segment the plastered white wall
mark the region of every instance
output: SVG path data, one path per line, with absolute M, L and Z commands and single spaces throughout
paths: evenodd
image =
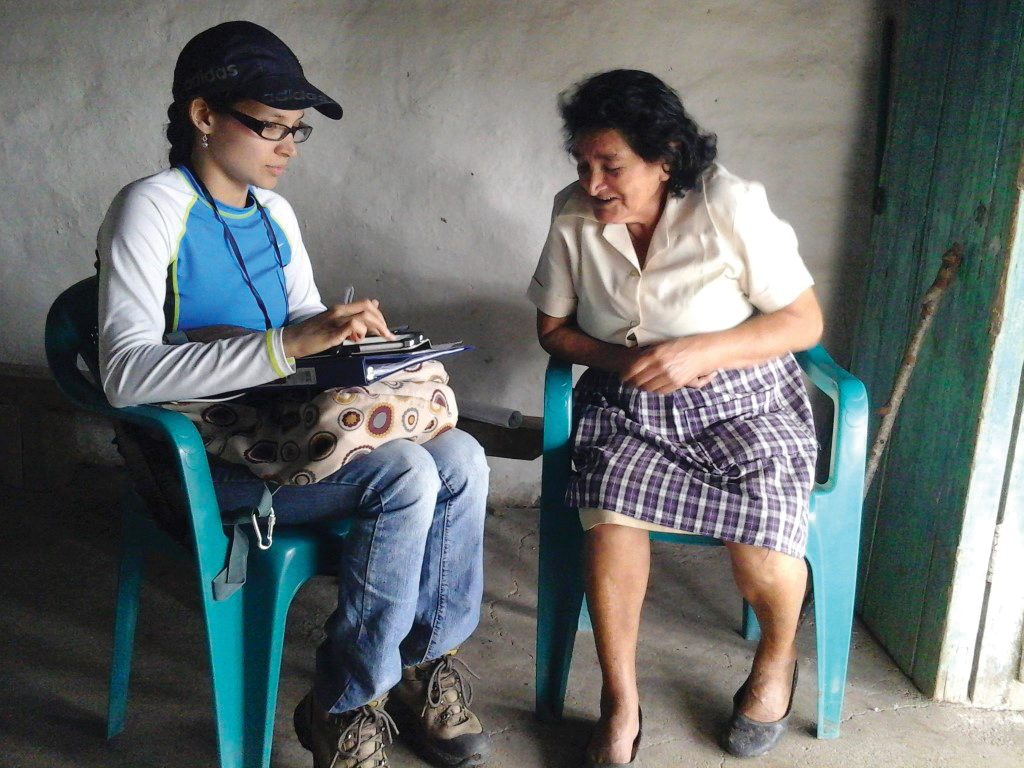
M 165 167 L 163 131 L 175 56 L 192 34 L 221 21 L 245 17 L 270 27 L 296 51 L 311 80 L 343 103 L 346 117 L 338 124 L 313 114 L 314 132 L 278 188 L 294 205 L 326 300 L 353 284 L 359 294 L 381 297 L 390 321 L 412 323 L 439 339 L 463 338 L 479 349 L 449 364 L 459 396 L 491 401 L 539 414 L 544 356 L 534 340 L 534 311 L 523 295 L 546 232 L 552 195 L 575 177 L 562 148 L 555 94 L 589 73 L 615 67 L 647 68 L 677 88 L 698 123 L 719 135 L 720 160 L 736 174 L 765 182 L 773 208 L 795 226 L 828 316 L 827 341 L 838 358 L 845 359 L 865 262 L 873 159 L 877 64 L 882 11 L 878 0 L 740 0 L 694 3 L 677 0 L 280 0 L 276 2 L 18 2 L 3 2 L 6 33 L 0 52 L 0 162 L 5 179 L 0 224 L 0 361 L 43 365 L 42 334 L 46 309 L 61 289 L 92 272 L 95 231 L 112 196 L 124 183 Z M 538 493 L 539 463 L 493 462 L 492 498 L 501 503 L 531 503 Z

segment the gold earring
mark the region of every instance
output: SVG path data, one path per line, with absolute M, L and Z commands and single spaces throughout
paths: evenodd
M 202 136 L 201 143 L 203 149 L 208 149 L 209 143 L 207 134 L 203 134 Z

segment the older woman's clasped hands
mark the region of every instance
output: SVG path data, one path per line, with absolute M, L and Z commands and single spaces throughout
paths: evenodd
M 716 137 L 701 132 L 670 87 L 646 71 L 618 70 L 593 75 L 559 97 L 567 149 L 576 162 L 579 180 L 556 195 L 551 228 L 528 293 L 537 308 L 538 340 L 550 355 L 589 367 L 577 384 L 575 399 L 578 417 L 567 503 L 578 508 L 585 532 L 585 584 L 602 676 L 600 716 L 583 758 L 586 766 L 624 765 L 634 761 L 643 732 L 635 663 L 640 614 L 648 583 L 651 530 L 709 535 L 726 542 L 738 588 L 756 613 L 762 632 L 750 673 L 733 698 L 733 713 L 721 740 L 726 750 L 737 756 L 757 756 L 772 749 L 785 731 L 797 679 L 795 635 L 806 587 L 807 510 L 817 452 L 813 424 L 801 373 L 791 353 L 814 345 L 822 333 L 821 313 L 792 228 L 772 213 L 762 185 L 736 177 L 716 163 Z
M 691 339 L 680 339 L 643 348 L 637 348 L 634 358 L 621 374 L 622 382 L 637 388 L 660 394 L 666 394 L 684 387 L 699 388 L 710 381 L 716 368 L 708 349 L 698 341 Z

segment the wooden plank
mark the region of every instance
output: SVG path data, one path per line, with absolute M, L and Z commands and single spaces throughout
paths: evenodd
M 933 694 L 939 685 L 940 658 L 947 639 L 951 582 L 962 560 L 961 539 L 967 525 L 963 510 L 991 351 L 987 341 L 992 307 L 997 297 L 1013 201 L 1007 196 L 1007 169 L 997 161 L 1016 146 L 1007 141 L 1006 125 L 1021 123 L 1020 105 L 1009 100 L 1010 84 L 1021 77 L 1013 57 L 1020 38 L 1020 2 L 940 2 L 912 4 L 902 45 L 892 126 L 883 174 L 889 200 L 900 199 L 902 205 L 876 218 L 872 241 L 876 257 L 852 370 L 866 382 L 874 402 L 885 401 L 924 287 L 934 277 L 941 255 L 954 240 L 962 242 L 968 256 L 923 348 L 889 450 L 879 486 L 873 490 L 866 510 L 861 609 L 866 623 L 922 689 Z M 979 515 L 970 521 L 981 538 L 995 523 Z M 974 657 L 962 646 L 951 651 L 959 668 Z M 977 610 L 972 630 L 970 617 L 956 614 L 965 634 L 977 631 Z
M 968 499 L 966 521 L 976 517 L 976 509 L 986 514 L 990 508 L 997 510 L 997 533 L 988 570 L 983 619 L 978 637 L 977 660 L 970 683 L 970 700 L 975 704 L 991 707 L 1024 706 L 1024 683 L 1020 681 L 1021 646 L 1024 635 L 1024 384 L 1024 313 L 1012 310 L 1024 304 L 1024 205 L 1018 189 L 1016 230 L 1005 280 L 1006 295 L 994 352 L 993 372 L 986 397 L 975 477 Z M 969 585 L 959 579 L 954 585 L 950 611 L 959 611 Z M 965 525 L 964 548 L 971 547 L 976 534 Z M 1008 466 L 1005 482 L 1002 473 L 994 469 Z
M 457 427 L 474 436 L 484 448 L 486 455 L 495 457 L 524 460 L 528 461 L 538 458 L 542 452 L 543 417 L 535 416 L 524 416 L 522 425 L 516 428 L 509 428 L 460 417 Z
M 906 415 L 906 425 L 917 439 L 905 445 L 903 471 L 913 467 L 918 487 L 900 493 L 897 502 L 920 533 L 921 549 L 931 555 L 920 563 L 925 589 L 911 676 L 924 691 L 949 699 L 967 701 L 967 688 L 952 690 L 940 683 L 939 659 L 944 645 L 950 587 L 955 577 L 965 495 L 970 478 L 970 461 L 989 355 L 986 316 L 991 303 L 991 286 L 974 279 L 983 253 L 984 226 L 972 209 L 992 206 L 992 179 L 1003 120 L 990 112 L 990 89 L 976 87 L 979 82 L 992 86 L 986 75 L 986 15 L 993 3 L 961 7 L 953 33 L 954 52 L 946 79 L 946 95 L 936 150 L 936 174 L 929 203 L 923 242 L 928 249 L 945 249 L 953 242 L 963 243 L 965 260 L 934 327 L 918 369 L 919 396 Z M 966 645 L 947 649 L 959 668 L 970 669 L 970 649 L 980 616 L 980 599 L 971 615 L 962 616 Z M 970 349 L 972 360 L 959 360 L 965 348 Z
M 27 404 L 67 411 L 73 410 L 72 403 L 60 392 L 47 367 L 0 363 L 0 403 L 15 405 Z
M 853 372 L 865 381 L 873 406 L 877 409 L 887 400 L 904 348 L 916 320 L 916 303 L 923 290 L 922 264 L 929 262 L 922 250 L 923 230 L 931 189 L 947 64 L 952 56 L 951 30 L 955 25 L 957 9 L 954 0 L 941 0 L 935 3 L 913 3 L 897 36 L 897 56 L 893 110 L 880 183 L 889 202 L 886 208 L 874 221 L 872 240 L 874 261 L 864 303 L 864 313 L 853 362 Z M 931 552 L 923 549 L 919 530 L 906 515 L 892 513 L 891 477 L 897 476 L 903 464 L 897 450 L 905 443 L 902 415 L 892 436 L 886 469 L 865 508 L 860 609 L 865 621 L 904 670 L 911 671 L 925 590 L 924 574 Z M 915 380 L 907 399 L 912 399 Z
M 0 484 L 16 487 L 22 487 L 23 480 L 22 449 L 22 430 L 20 409 L 16 406 L 0 403 L 0 435 L 4 436 L 0 444 Z
M 48 369 L 44 367 L 0 363 L 0 433 L 4 436 L 3 445 L 0 449 L 0 482 L 18 488 L 38 488 L 64 484 L 77 459 L 75 450 L 74 407 L 58 389 Z
M 21 410 L 22 426 L 22 455 L 23 477 L 21 487 L 34 489 L 60 487 L 70 481 L 83 457 L 78 455 L 76 422 L 82 414 L 48 409 L 26 407 Z
M 1005 459 L 1011 421 L 984 410 L 986 389 L 996 370 L 991 332 L 993 309 L 1004 301 L 1006 267 L 1012 223 L 1017 205 L 1016 179 L 1024 114 L 1014 91 L 1023 74 L 1018 66 L 1023 17 L 1019 0 L 980 3 L 963 1 L 957 27 L 957 59 L 948 84 L 952 93 L 940 140 L 940 168 L 950 168 L 942 184 L 942 197 L 931 209 L 946 215 L 935 217 L 936 236 L 963 242 L 966 256 L 955 290 L 950 293 L 950 324 L 942 345 L 937 344 L 928 381 L 936 392 L 944 388 L 947 396 L 937 404 L 947 417 L 931 424 L 945 449 L 932 461 L 946 483 L 940 486 L 942 503 L 930 511 L 934 534 L 934 545 L 913 676 L 938 697 L 955 701 L 969 701 L 969 688 L 985 596 L 987 570 L 999 505 L 966 504 L 972 485 L 987 484 L 998 494 L 1002 472 L 977 465 L 976 457 L 983 448 L 982 431 L 987 432 Z M 1010 374 L 1017 379 L 1019 364 Z M 954 610 L 953 591 L 959 593 Z

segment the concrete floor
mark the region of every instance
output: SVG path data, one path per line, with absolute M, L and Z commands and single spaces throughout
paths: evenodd
M 5 532 L 0 538 L 0 577 L 4 607 L 0 623 L 0 763 L 5 768 L 207 766 L 216 765 L 205 654 L 192 582 L 171 563 L 156 563 L 144 588 L 126 732 L 109 743 L 103 737 L 116 556 L 118 477 L 115 469 L 83 469 L 71 484 L 33 493 L 0 487 Z M 645 612 L 639 661 L 646 728 L 637 766 L 722 766 L 742 763 L 721 753 L 715 738 L 727 717 L 732 693 L 746 675 L 752 651 L 737 634 L 740 604 L 733 591 L 723 550 L 656 543 L 653 580 Z M 815 695 L 813 626 L 801 629 L 802 673 L 790 733 L 773 753 L 747 766 L 979 766 L 1007 768 L 1024 766 L 1024 714 L 978 710 L 924 700 L 862 628 L 855 629 L 841 739 L 821 742 L 812 736 Z M 597 709 L 599 681 L 591 636 L 579 635 L 563 723 L 543 724 L 533 719 L 533 651 L 537 510 L 497 510 L 488 518 L 486 592 L 480 628 L 461 656 L 481 675 L 473 706 L 493 736 L 495 768 L 576 767 Z M 273 763 L 276 768 L 308 768 L 312 761 L 291 732 L 291 709 L 308 687 L 320 625 L 332 606 L 331 580 L 320 577 L 304 587 L 291 610 L 282 676 Z M 393 766 L 423 765 L 398 742 L 390 751 Z

